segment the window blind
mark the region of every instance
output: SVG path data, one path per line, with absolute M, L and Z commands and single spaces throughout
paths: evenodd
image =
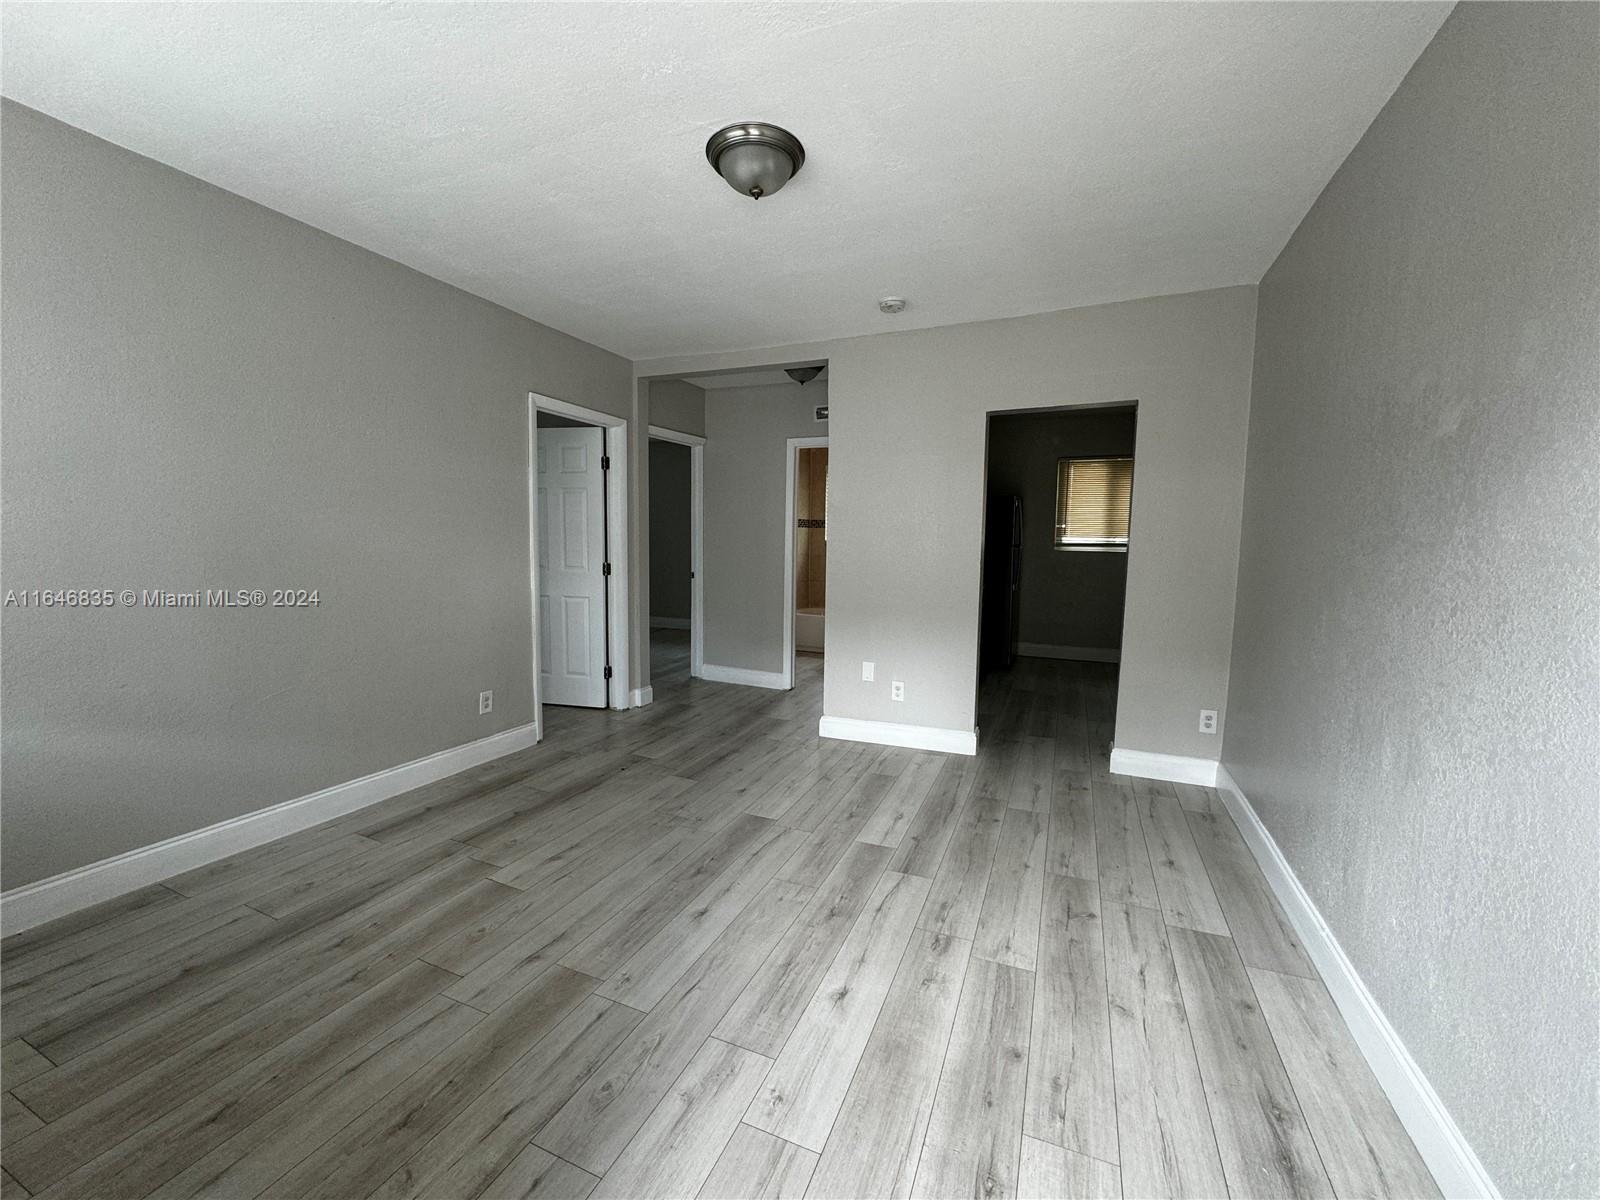
M 1128 540 L 1133 464 L 1132 457 L 1062 459 L 1058 461 L 1058 489 L 1055 540 L 1057 546 L 1088 545 L 1126 545 Z

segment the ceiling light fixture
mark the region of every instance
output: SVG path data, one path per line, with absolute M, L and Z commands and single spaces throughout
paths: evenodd
M 774 125 L 758 122 L 742 122 L 727 126 L 713 134 L 706 146 L 706 156 L 712 167 L 737 191 L 757 199 L 776 193 L 800 170 L 805 158 L 804 148 L 798 139 L 788 131 Z
M 820 374 L 823 368 L 819 366 L 806 366 L 802 367 L 785 368 L 785 373 L 798 384 L 802 386 L 814 379 Z

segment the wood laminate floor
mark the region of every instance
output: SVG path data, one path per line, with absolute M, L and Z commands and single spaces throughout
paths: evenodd
M 822 660 L 803 656 L 788 694 L 690 680 L 684 634 L 656 640 L 655 704 L 625 714 L 550 708 L 542 745 L 5 941 L 3 948 L 3 1192 L 5 1197 L 699 1197 L 1436 1196 L 1436 1190 L 1214 793 L 1109 774 L 1115 668 L 1027 659 L 983 688 L 976 759 L 817 739 Z

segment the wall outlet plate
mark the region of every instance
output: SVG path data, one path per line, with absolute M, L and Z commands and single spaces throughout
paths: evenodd
M 493 691 L 486 691 L 480 692 L 478 700 L 478 711 L 479 715 L 485 715 L 492 712 L 493 702 Z
M 1217 730 L 1217 723 L 1218 715 L 1217 710 L 1201 710 L 1199 718 L 1198 731 L 1204 734 L 1215 734 Z
M 891 700 L 896 701 L 904 701 L 905 697 L 905 686 L 903 682 L 898 680 L 891 683 Z

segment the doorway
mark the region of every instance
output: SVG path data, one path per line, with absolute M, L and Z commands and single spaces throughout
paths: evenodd
M 621 709 L 628 707 L 628 658 L 626 490 L 627 432 L 625 419 L 530 392 L 528 409 L 530 582 L 533 623 L 533 681 L 536 719 L 543 736 L 542 705 Z
M 1034 679 L 1091 680 L 1114 688 L 1121 655 L 1126 584 L 1132 529 L 1136 405 L 1130 404 L 1090 408 L 1078 407 L 991 414 L 988 424 L 980 622 L 980 709 L 994 710 L 986 702 Z
M 653 425 L 649 427 L 649 635 L 652 689 L 656 681 L 703 676 L 703 516 L 704 438 Z
M 828 441 L 827 437 L 788 438 L 786 499 L 785 620 L 785 687 L 794 687 L 797 655 L 823 657 L 825 650 L 826 610 L 828 486 Z

